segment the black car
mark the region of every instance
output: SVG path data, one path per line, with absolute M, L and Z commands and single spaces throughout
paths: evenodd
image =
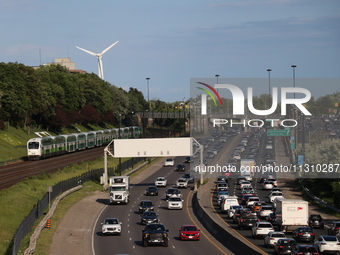
M 296 248 L 297 244 L 297 243 L 294 239 L 290 238 L 283 238 L 278 240 L 274 247 L 275 253 L 276 254 L 291 254 L 292 251 Z
M 156 223 L 160 222 L 159 221 L 158 216 L 154 211 L 145 211 L 141 216 L 141 224 Z
M 179 192 L 178 188 L 169 188 L 166 192 L 166 200 L 171 196 L 175 195 L 180 196 L 181 196 L 180 191 Z
M 308 223 L 311 228 L 320 227 L 318 228 L 324 229 L 324 221 L 322 217 L 320 217 L 322 216 L 317 214 L 313 214 L 309 216 Z
M 258 221 L 257 213 L 256 212 L 246 211 L 248 212 L 243 212 L 238 219 L 238 225 L 239 229 L 244 229 L 248 228 L 249 229 L 255 226 Z
M 193 183 L 194 181 L 194 175 L 190 173 L 185 173 L 184 175 L 183 173 L 183 178 L 186 178 L 188 181 L 188 183 Z
M 189 156 L 185 158 L 184 163 L 191 163 L 192 160 L 191 157 L 189 157 Z
M 158 188 L 155 186 L 150 186 L 146 189 L 145 194 L 145 195 L 156 196 L 158 196 Z
M 142 213 L 146 211 L 154 211 L 154 206 L 152 202 L 153 201 L 148 200 L 144 200 L 140 202 L 139 207 L 139 213 Z
M 297 245 L 293 251 L 292 251 L 291 255 L 313 255 L 313 254 L 317 255 L 319 254 L 316 249 L 313 245 Z
M 168 239 L 169 241 L 168 235 L 168 231 L 170 230 L 166 230 L 163 224 L 157 223 L 150 223 L 146 225 L 146 226 L 142 231 L 143 246 L 145 247 L 149 245 L 150 244 L 161 244 L 165 247 L 168 247 Z
M 315 233 L 314 233 L 312 228 L 310 227 L 297 227 L 292 233 L 292 237 L 298 242 L 314 242 L 315 238 Z
M 179 164 L 177 165 L 175 170 L 178 171 L 185 171 L 185 165 L 183 164 Z
M 273 225 L 277 225 L 276 218 L 276 214 L 274 211 L 273 213 L 269 213 L 269 214 L 266 218 L 266 220 L 272 224 Z
M 250 212 L 250 209 L 248 208 L 244 208 L 243 207 L 236 209 L 236 210 L 233 216 L 233 221 L 234 223 L 238 223 L 238 220 L 243 212 L 248 212 L 246 211 Z

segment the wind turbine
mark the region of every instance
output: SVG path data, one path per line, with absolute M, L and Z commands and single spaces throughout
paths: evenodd
M 116 44 L 119 42 L 117 41 L 111 45 L 104 50 L 100 53 L 94 53 L 85 49 L 81 48 L 77 46 L 75 47 L 89 54 L 97 57 L 98 61 L 98 76 L 102 79 L 104 79 L 104 75 L 103 68 L 102 59 L 101 59 L 103 54 L 106 52 Z

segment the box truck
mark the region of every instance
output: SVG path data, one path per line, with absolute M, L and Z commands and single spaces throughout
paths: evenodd
M 297 228 L 297 227 L 308 226 L 308 218 L 309 214 L 308 207 L 308 202 L 303 200 L 295 199 L 280 199 L 276 201 L 276 221 L 279 227 L 279 231 L 289 232 Z

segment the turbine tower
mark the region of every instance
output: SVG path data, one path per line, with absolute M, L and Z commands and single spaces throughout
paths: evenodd
M 104 79 L 104 75 L 103 68 L 102 59 L 101 59 L 103 54 L 106 52 L 116 44 L 119 42 L 117 41 L 111 45 L 104 50 L 100 53 L 94 53 L 90 51 L 84 49 L 77 46 L 75 47 L 89 54 L 97 57 L 98 61 L 98 76 L 102 79 Z

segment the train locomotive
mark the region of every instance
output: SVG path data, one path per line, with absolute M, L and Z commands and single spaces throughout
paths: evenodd
M 126 127 L 113 129 L 109 129 L 77 133 L 74 133 L 63 135 L 40 137 L 30 139 L 27 143 L 27 154 L 28 160 L 37 160 L 60 155 L 73 152 L 100 146 L 106 145 L 114 139 L 119 139 L 138 138 L 142 133 L 142 128 L 138 126 L 133 126 L 131 127 Z

